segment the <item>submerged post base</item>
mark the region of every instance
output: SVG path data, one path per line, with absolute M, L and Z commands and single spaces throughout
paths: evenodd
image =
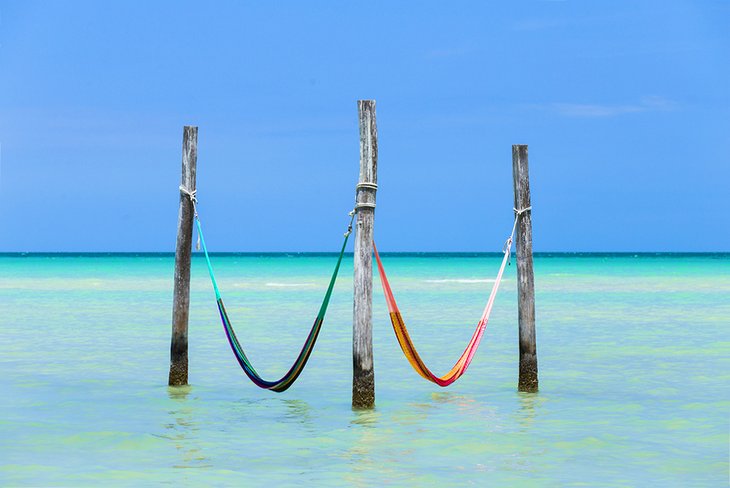
M 173 351 L 172 357 L 173 356 L 170 366 L 168 385 L 171 386 L 184 386 L 188 384 L 188 363 L 187 350 L 183 351 Z
M 518 386 L 518 391 L 523 392 L 538 392 L 538 374 L 537 359 L 536 355 L 530 354 L 526 354 L 520 357 L 519 375 Z
M 368 409 L 373 408 L 375 403 L 374 384 L 374 373 L 371 371 L 367 372 L 363 372 L 354 378 L 353 382 L 352 401 L 352 407 L 356 409 Z

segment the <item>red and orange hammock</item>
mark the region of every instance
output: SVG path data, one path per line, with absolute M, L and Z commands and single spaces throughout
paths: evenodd
M 470 364 L 483 336 L 506 265 L 509 261 L 511 248 L 518 216 L 529 208 L 517 212 L 511 235 L 507 240 L 503 249 L 504 254 L 501 265 L 485 308 L 470 341 L 462 354 L 450 371 L 443 376 L 436 376 L 425 364 L 417 352 L 408 332 L 400 311 L 396 303 L 376 246 L 374 245 L 375 256 L 377 261 L 380 277 L 393 328 L 399 344 L 408 361 L 420 376 L 442 387 L 446 387 L 453 383 L 463 375 Z

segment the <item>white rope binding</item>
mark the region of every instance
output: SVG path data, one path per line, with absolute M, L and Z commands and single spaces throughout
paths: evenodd
M 194 215 L 196 219 L 200 219 L 197 212 L 197 198 L 196 196 L 197 190 L 193 190 L 191 191 L 187 188 L 180 184 L 179 188 L 180 192 L 188 197 L 193 205 Z M 201 248 L 200 232 L 197 232 L 196 249 L 198 252 Z
M 508 265 L 511 265 L 511 248 L 515 233 L 518 220 L 520 216 L 528 211 L 531 211 L 531 206 L 529 206 L 518 210 L 517 208 L 513 208 L 515 214 L 515 218 L 512 231 L 510 236 L 505 243 L 503 247 L 503 253 L 509 253 Z
M 370 208 L 374 209 L 376 208 L 376 204 L 375 203 L 363 202 L 358 202 L 360 203 L 356 203 L 355 209 L 358 210 L 362 208 Z
M 356 197 L 355 212 L 361 208 L 368 208 L 375 209 L 377 205 L 373 202 L 357 202 L 358 190 L 362 189 L 366 189 L 373 190 L 373 192 L 377 191 L 378 186 L 376 183 L 368 182 L 361 182 L 356 185 Z

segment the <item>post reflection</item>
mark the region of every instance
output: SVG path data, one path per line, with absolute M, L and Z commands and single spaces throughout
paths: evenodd
M 517 415 L 518 421 L 523 431 L 530 429 L 534 422 L 540 406 L 542 402 L 538 392 L 526 393 L 528 392 L 518 392 L 519 403 L 520 405 Z
M 199 445 L 200 439 L 198 433 L 200 429 L 195 420 L 194 400 L 189 398 L 193 387 L 188 386 L 168 387 L 168 397 L 171 402 L 171 407 L 168 411 L 168 422 L 163 425 L 167 434 L 159 436 L 171 440 L 180 457 L 180 461 L 172 467 L 176 468 L 193 468 L 210 467 L 209 460 L 203 453 Z
M 359 487 L 372 486 L 372 473 L 385 469 L 384 465 L 378 465 L 376 453 L 383 448 L 384 441 L 386 441 L 384 434 L 378 427 L 381 416 L 376 409 L 353 409 L 349 427 L 354 435 L 350 436 L 353 440 L 350 447 L 344 452 L 351 470 L 345 476 L 348 484 Z

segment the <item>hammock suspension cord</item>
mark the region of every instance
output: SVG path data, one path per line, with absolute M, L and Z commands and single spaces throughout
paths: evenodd
M 205 242 L 197 209 L 197 199 L 195 190 L 191 191 L 181 185 L 179 189 L 182 194 L 187 195 L 193 205 L 194 215 L 198 236 L 198 249 L 202 245 L 210 278 L 214 289 L 219 312 L 229 344 L 240 366 L 253 383 L 262 388 L 277 392 L 282 392 L 288 389 L 296 380 L 303 370 L 311 354 L 323 323 L 342 260 L 348 239 L 351 234 L 356 208 L 349 213 L 350 220 L 339 255 L 322 303 L 308 336 L 299 354 L 293 364 L 284 376 L 277 380 L 273 381 L 266 380 L 259 375 L 250 362 L 236 336 L 235 332 L 227 314 L 214 274 L 209 254 Z
M 470 341 L 464 351 L 450 371 L 443 376 L 437 376 L 427 367 L 417 352 L 408 332 L 395 300 L 378 252 L 374 242 L 374 250 L 383 289 L 392 325 L 399 344 L 404 354 L 411 365 L 420 376 L 442 387 L 446 387 L 453 383 L 463 375 L 470 364 L 483 336 L 505 268 L 510 261 L 511 249 L 518 220 L 523 213 L 530 211 L 531 207 L 520 209 L 514 209 L 515 217 L 512 230 L 502 249 L 504 256 L 485 308 Z

